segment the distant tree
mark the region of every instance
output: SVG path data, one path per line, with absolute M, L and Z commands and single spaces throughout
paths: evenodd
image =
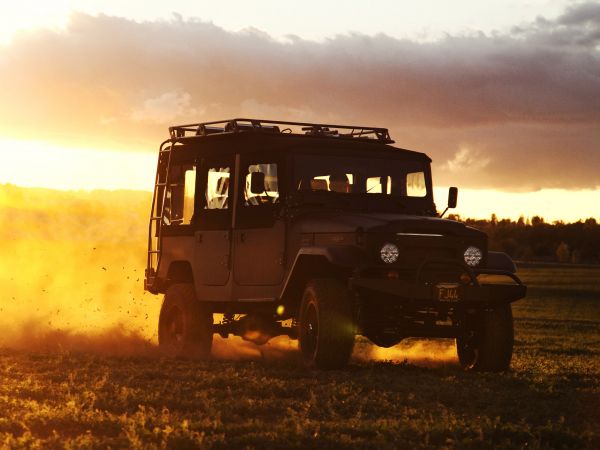
M 565 242 L 561 242 L 558 246 L 556 252 L 557 261 L 562 263 L 566 263 L 570 261 L 570 253 L 569 246 Z
M 582 253 L 579 249 L 575 249 L 572 251 L 571 258 L 571 262 L 574 264 L 579 264 L 581 263 L 583 259 L 582 257 Z
M 566 223 L 560 219 L 549 223 L 539 216 L 535 216 L 531 218 L 521 216 L 516 222 L 509 219 L 499 219 L 497 215 L 493 213 L 488 220 L 482 219 L 463 219 L 457 215 L 450 215 L 449 218 L 463 222 L 486 233 L 488 237 L 488 248 L 492 251 L 503 251 L 518 260 L 537 261 L 549 261 L 575 262 L 595 264 L 600 263 L 600 220 L 590 218 L 573 223 Z
M 531 225 L 535 227 L 535 226 L 539 226 L 544 224 L 544 220 L 543 217 L 538 216 L 534 216 L 531 220 Z
M 514 238 L 505 238 L 500 243 L 500 249 L 509 255 L 514 258 L 518 256 L 523 251 L 521 250 L 519 244 Z
M 530 261 L 534 260 L 534 254 L 530 246 L 527 246 L 527 247 L 523 249 L 523 251 L 519 257 L 519 259 L 521 259 L 524 261 Z

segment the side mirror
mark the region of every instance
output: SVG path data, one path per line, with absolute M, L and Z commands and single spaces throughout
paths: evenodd
M 261 194 L 265 192 L 265 174 L 261 172 L 251 172 L 250 183 L 250 192 L 253 194 Z
M 449 188 L 448 197 L 448 201 L 446 209 L 445 209 L 439 217 L 442 218 L 448 210 L 448 209 L 452 208 L 456 208 L 457 204 L 458 188 L 456 187 L 451 187 Z
M 456 208 L 457 204 L 458 188 L 456 187 L 451 187 L 449 188 L 448 197 L 448 208 Z

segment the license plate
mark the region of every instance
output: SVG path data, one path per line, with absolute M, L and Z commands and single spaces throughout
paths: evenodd
M 460 300 L 460 293 L 458 284 L 439 284 L 435 287 L 437 287 L 438 300 L 446 302 L 456 302 Z

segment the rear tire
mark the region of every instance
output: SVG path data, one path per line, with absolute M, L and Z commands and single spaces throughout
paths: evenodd
M 205 305 L 197 300 L 193 284 L 174 284 L 168 288 L 160 311 L 158 335 L 159 341 L 159 347 L 166 356 L 179 358 L 194 359 L 202 359 L 210 356 L 213 336 L 213 318 L 212 314 Z
M 481 314 L 469 316 L 466 321 L 465 325 L 468 331 L 456 339 L 457 354 L 461 365 L 467 370 L 477 371 L 498 372 L 505 371 L 509 369 L 513 351 L 514 339 L 514 333 L 512 312 L 510 303 L 505 305 L 499 305 L 482 312 Z
M 335 369 L 344 367 L 350 358 L 354 344 L 355 332 L 355 327 L 353 319 L 353 305 L 347 288 L 341 281 L 334 279 L 315 279 L 308 283 L 303 296 L 299 314 L 298 334 L 299 344 L 305 364 L 310 368 L 327 369 Z

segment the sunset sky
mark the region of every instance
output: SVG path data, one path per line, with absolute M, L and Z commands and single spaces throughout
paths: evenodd
M 460 187 L 458 214 L 486 218 L 494 211 L 501 217 L 544 215 L 548 220 L 600 217 L 600 2 L 544 0 L 518 1 L 375 1 L 371 2 L 293 1 L 216 2 L 192 1 L 152 2 L 142 1 L 26 1 L 0 3 L 0 183 L 67 189 L 151 189 L 158 144 L 167 137 L 168 125 L 241 116 L 387 126 L 398 146 L 426 152 L 432 157 L 437 207 L 445 206 L 445 189 L 452 184 Z

